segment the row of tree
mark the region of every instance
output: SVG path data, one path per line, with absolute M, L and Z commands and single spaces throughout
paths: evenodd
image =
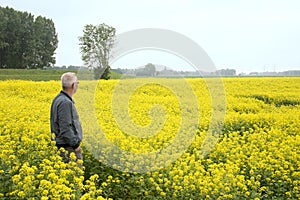
M 56 33 L 54 24 L 52 20 L 41 16 L 36 17 L 30 13 L 18 11 L 8 7 L 0 7 L 0 68 L 22 68 L 26 69 L 31 68 L 33 69 L 46 67 L 55 64 L 55 59 L 54 54 L 58 44 L 57 33 Z

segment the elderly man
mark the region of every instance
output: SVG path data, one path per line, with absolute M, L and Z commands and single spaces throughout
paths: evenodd
M 72 98 L 73 95 L 77 90 L 79 82 L 75 74 L 76 73 L 68 72 L 61 76 L 62 89 L 60 93 L 55 97 L 52 103 L 51 108 L 50 118 L 51 132 L 55 134 L 55 139 L 58 149 L 63 148 L 68 152 L 67 156 L 63 150 L 60 154 L 66 163 L 70 160 L 70 153 L 74 152 L 77 159 L 82 159 L 82 154 L 80 144 L 82 140 L 82 129 L 77 111 L 74 105 L 74 102 Z

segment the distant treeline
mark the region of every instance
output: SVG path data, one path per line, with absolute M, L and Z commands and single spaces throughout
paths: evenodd
M 8 7 L 0 7 L 0 68 L 36 69 L 50 66 L 55 63 L 54 53 L 57 47 L 58 41 L 53 20 L 40 16 L 36 17 L 30 13 L 17 11 Z
M 120 69 L 122 68 L 115 69 L 115 71 L 121 74 L 126 74 L 135 76 L 150 77 L 191 77 L 210 76 L 236 76 L 236 70 L 234 69 L 225 69 L 217 70 L 214 72 L 193 71 L 178 71 L 165 67 L 167 66 L 160 65 L 160 66 L 150 63 L 148 63 L 148 64 L 142 67 L 135 69 Z
M 290 71 L 276 72 L 253 72 L 249 73 L 249 76 L 300 76 L 300 70 L 288 70 Z M 246 74 L 241 74 L 241 76 L 242 76 Z
M 300 70 L 292 70 L 280 72 L 252 72 L 248 74 L 244 73 L 237 74 L 235 69 L 222 69 L 211 72 L 198 71 L 178 71 L 168 68 L 165 66 L 148 63 L 147 65 L 134 69 L 121 68 L 113 69 L 117 72 L 121 74 L 125 74 L 133 76 L 142 77 L 201 77 L 203 76 L 208 77 L 223 76 L 221 77 L 243 76 L 300 76 Z

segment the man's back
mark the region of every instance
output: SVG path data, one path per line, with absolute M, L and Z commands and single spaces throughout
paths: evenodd
M 78 114 L 74 105 L 74 103 L 71 97 L 62 90 L 54 99 L 51 106 L 50 120 L 51 130 L 52 133 L 55 133 L 55 140 L 58 146 L 66 147 L 69 146 L 74 148 L 78 147 L 82 139 L 82 129 L 79 120 Z

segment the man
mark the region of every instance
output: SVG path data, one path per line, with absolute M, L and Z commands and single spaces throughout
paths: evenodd
M 50 118 L 51 132 L 55 134 L 56 145 L 58 149 L 63 148 L 68 152 L 67 156 L 62 150 L 60 154 L 63 158 L 66 163 L 70 160 L 70 153 L 74 152 L 77 159 L 82 159 L 82 153 L 81 149 L 80 144 L 82 140 L 82 129 L 77 111 L 74 105 L 74 102 L 72 98 L 73 94 L 76 93 L 79 83 L 75 73 L 67 72 L 62 75 L 61 78 L 62 90 L 54 99 L 51 106 Z

